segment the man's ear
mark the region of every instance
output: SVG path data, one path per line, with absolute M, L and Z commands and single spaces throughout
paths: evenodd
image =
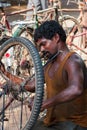
M 58 43 L 60 39 L 60 36 L 56 33 L 54 36 L 55 43 Z

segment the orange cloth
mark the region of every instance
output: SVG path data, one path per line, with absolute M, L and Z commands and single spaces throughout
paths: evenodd
M 73 100 L 72 101 L 60 104 L 47 109 L 47 114 L 45 119 L 44 120 L 45 125 L 49 125 L 48 126 L 56 123 L 60 121 L 65 121 L 69 120 L 74 122 L 79 125 L 85 127 L 87 127 L 87 90 L 86 88 L 82 95 Z M 51 98 L 59 93 L 66 88 L 67 88 L 68 84 L 67 82 L 67 84 L 63 81 L 62 76 L 62 71 L 65 64 L 67 60 L 74 52 L 70 52 L 65 56 L 64 60 L 61 63 L 58 69 L 55 73 L 52 79 L 48 76 L 48 72 L 52 64 L 52 63 L 49 64 L 46 70 L 45 77 L 45 79 L 47 87 L 47 97 L 48 99 Z

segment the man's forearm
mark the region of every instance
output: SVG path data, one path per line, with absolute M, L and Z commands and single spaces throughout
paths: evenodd
M 10 73 L 6 71 L 4 73 L 14 84 L 18 84 L 18 85 L 22 84 L 23 80 L 25 83 L 24 79 L 20 78 L 17 76 L 13 75 Z M 35 79 L 34 79 L 27 81 L 25 84 L 24 89 L 31 92 L 35 92 Z

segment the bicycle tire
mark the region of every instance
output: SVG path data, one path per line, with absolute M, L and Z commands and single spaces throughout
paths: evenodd
M 71 31 L 72 30 L 73 26 L 77 25 L 78 31 L 81 31 L 81 27 L 79 21 L 78 23 L 77 19 L 72 16 L 68 15 L 63 15 L 63 16 L 59 18 L 59 21 L 62 26 L 63 27 L 65 31 L 67 36 L 68 36 Z
M 33 35 L 34 29 L 33 28 L 26 25 L 18 25 L 18 26 L 14 32 L 13 33 L 13 37 L 20 37 L 18 36 L 24 37 L 30 40 L 30 41 L 34 41 L 31 39 L 33 39 Z
M 25 125 L 22 129 L 25 130 L 31 130 L 37 119 L 39 114 L 41 105 L 43 99 L 43 95 L 44 89 L 43 91 L 44 83 L 44 78 L 43 74 L 42 63 L 38 52 L 34 45 L 30 42 L 32 41 L 30 41 L 25 38 L 21 37 L 17 37 L 15 38 L 11 38 L 5 42 L 3 44 L 0 49 L 0 61 L 1 61 L 3 56 L 5 53 L 9 48 L 14 46 L 18 44 L 19 45 L 25 46 L 27 48 L 31 55 L 34 63 L 35 69 L 35 76 L 36 80 L 34 81 L 36 81 L 35 86 L 35 95 L 34 102 L 32 110 L 30 117 L 27 121 Z
M 79 54 L 81 54 L 81 50 L 77 48 L 82 48 L 83 47 L 82 42 L 83 44 L 83 36 L 80 36 L 78 35 L 82 33 L 82 27 L 79 21 L 75 18 L 71 16 L 67 15 L 65 15 L 64 18 L 61 19 L 61 22 L 66 21 L 68 24 L 67 20 L 70 20 L 74 23 L 73 26 L 71 26 L 70 30 L 68 27 L 68 33 L 65 28 L 65 31 L 67 35 L 66 43 L 69 45 L 70 50 L 74 50 L 75 51 Z

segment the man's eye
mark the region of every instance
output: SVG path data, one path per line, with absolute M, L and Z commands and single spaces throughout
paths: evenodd
M 40 44 L 39 47 L 40 50 L 42 45 L 43 47 L 43 44 Z
M 46 43 L 43 43 L 41 44 L 37 47 L 40 52 L 41 47 L 46 45 L 44 44 Z

